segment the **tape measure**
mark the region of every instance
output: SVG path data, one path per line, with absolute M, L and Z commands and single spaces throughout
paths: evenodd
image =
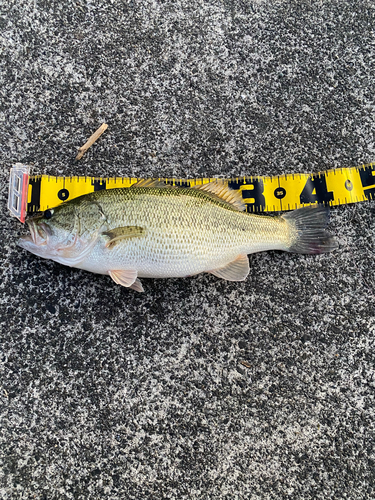
M 334 169 L 312 174 L 287 174 L 280 176 L 266 177 L 237 177 L 226 180 L 230 188 L 241 191 L 248 212 L 256 213 L 263 212 L 288 211 L 307 205 L 319 203 L 332 206 L 354 203 L 375 199 L 375 163 L 356 167 Z M 40 176 L 30 176 L 28 166 L 17 165 L 11 169 L 11 173 L 8 206 L 12 214 L 24 222 L 26 213 L 31 214 L 51 208 L 79 196 L 103 189 L 127 188 L 136 183 L 139 179 L 135 178 L 122 178 L 70 177 L 60 177 L 44 175 Z M 214 181 L 217 178 L 199 178 L 193 179 L 159 178 L 172 186 L 190 187 Z

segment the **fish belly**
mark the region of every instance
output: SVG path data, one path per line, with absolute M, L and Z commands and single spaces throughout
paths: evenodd
M 108 274 L 109 271 L 131 269 L 137 271 L 139 277 L 152 278 L 184 277 L 210 271 L 224 266 L 233 260 L 244 251 L 244 246 L 231 244 L 230 247 L 216 238 L 212 238 L 211 245 L 204 244 L 200 241 L 196 241 L 187 234 L 183 239 L 156 237 L 149 236 L 142 239 L 118 243 L 114 249 L 109 250 L 102 244 L 97 245 L 86 259 L 75 267 L 99 274 Z M 210 243 L 210 239 L 206 238 L 207 243 Z

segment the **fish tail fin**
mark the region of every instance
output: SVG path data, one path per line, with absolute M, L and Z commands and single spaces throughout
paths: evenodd
M 325 231 L 329 218 L 329 208 L 322 205 L 313 205 L 298 209 L 281 216 L 290 225 L 292 242 L 287 251 L 292 252 L 306 254 L 319 254 L 329 252 L 335 250 L 338 246 L 336 240 L 332 235 Z

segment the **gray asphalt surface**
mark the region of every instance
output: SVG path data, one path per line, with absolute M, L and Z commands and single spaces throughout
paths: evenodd
M 207 274 L 186 279 L 143 280 L 146 293 L 140 294 L 115 285 L 109 277 L 97 276 L 36 258 L 15 245 L 25 228 L 7 214 L 8 171 L 15 161 L 32 165 L 35 173 L 117 176 L 223 176 L 315 172 L 327 168 L 354 166 L 374 161 L 375 3 L 355 0 L 303 2 L 223 1 L 67 1 L 9 1 L 1 3 L 0 114 L 1 182 L 0 381 L 0 497 L 4 499 L 359 499 L 374 499 L 374 348 L 375 326 L 374 287 L 374 202 L 336 208 L 331 211 L 330 229 L 337 237 L 341 248 L 331 255 L 305 256 L 271 252 L 250 257 L 251 272 L 245 283 L 227 283 Z M 73 161 L 78 149 L 102 122 L 109 123 L 108 131 L 79 162 Z

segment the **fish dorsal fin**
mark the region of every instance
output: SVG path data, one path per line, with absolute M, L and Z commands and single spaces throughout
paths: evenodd
M 138 226 L 126 226 L 122 227 L 117 227 L 104 232 L 101 234 L 107 238 L 106 247 L 111 248 L 117 244 L 120 240 L 143 236 L 145 233 L 145 228 Z
M 249 265 L 249 261 L 247 255 L 240 255 L 236 259 L 225 266 L 221 268 L 209 271 L 212 274 L 218 277 L 228 281 L 244 281 L 248 275 L 250 270 Z
M 246 207 L 245 203 L 243 201 L 242 195 L 240 191 L 233 190 L 229 188 L 226 181 L 222 180 L 217 180 L 206 184 L 193 186 L 192 189 L 197 189 L 206 192 L 235 207 L 239 210 L 244 211 Z
M 130 186 L 130 189 L 135 187 L 138 188 L 142 187 L 153 188 L 163 188 L 172 187 L 168 185 L 163 181 L 158 179 L 142 179 Z

